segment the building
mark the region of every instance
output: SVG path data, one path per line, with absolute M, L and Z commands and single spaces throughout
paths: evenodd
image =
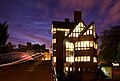
M 70 72 L 78 72 L 82 74 L 83 81 L 87 81 L 86 78 L 89 79 L 88 81 L 91 79 L 95 78 L 95 72 L 97 68 L 97 55 L 98 41 L 98 37 L 96 33 L 95 24 L 93 21 L 88 25 L 85 24 L 81 17 L 81 12 L 79 11 L 74 11 L 74 22 L 69 22 L 69 18 L 65 18 L 65 21 L 52 21 L 51 34 L 52 32 L 53 39 L 52 37 L 53 53 L 53 58 L 55 63 L 56 71 L 56 72 L 58 76 L 58 80 L 61 80 L 63 76 L 63 72 L 65 71 L 69 73 Z

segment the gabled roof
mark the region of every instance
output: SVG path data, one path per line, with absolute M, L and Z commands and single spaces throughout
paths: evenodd
M 73 27 L 71 29 L 66 37 L 66 38 L 72 33 L 76 26 L 77 25 L 81 22 L 85 25 L 86 28 L 86 25 L 81 18 L 80 21 L 78 23 L 74 23 Z
M 77 38 L 74 42 L 76 42 L 85 32 L 89 29 L 91 25 L 95 24 L 93 20 L 87 27 L 84 22 L 82 20 L 81 18 L 81 21 L 79 23 L 81 22 L 83 22 L 84 25 L 85 25 L 85 27 L 79 34 Z M 73 31 L 78 23 L 76 25 L 75 23 L 74 26 L 70 31 L 66 37 L 65 39 L 68 38 L 68 37 Z M 96 35 L 96 40 L 98 37 L 96 33 Z
M 92 21 L 88 26 L 84 26 L 86 27 L 82 30 L 78 36 L 78 37 L 75 42 L 88 30 L 93 23 L 94 25 L 94 21 Z

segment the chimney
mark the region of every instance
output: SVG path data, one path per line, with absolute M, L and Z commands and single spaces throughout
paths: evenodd
M 81 11 L 74 11 L 74 22 L 76 23 L 80 21 L 81 17 Z
M 65 18 L 65 22 L 69 22 L 69 18 Z

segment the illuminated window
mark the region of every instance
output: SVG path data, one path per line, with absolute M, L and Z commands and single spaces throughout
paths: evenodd
M 90 61 L 90 56 L 86 56 L 86 60 L 89 61 Z
M 79 23 L 80 27 L 85 27 L 83 23 L 81 22 Z
M 87 35 L 89 35 L 89 30 L 87 30 Z
M 70 69 L 67 67 L 64 69 L 67 71 Z
M 96 63 L 97 63 L 97 58 L 95 57 L 93 57 L 93 62 Z
M 53 57 L 53 61 L 56 62 L 56 57 Z
M 90 56 L 84 56 L 84 62 L 89 61 L 90 61 Z
M 72 67 L 70 67 L 70 71 L 72 71 Z
M 80 71 L 80 68 L 78 68 L 78 71 Z
M 74 62 L 74 56 L 71 56 L 69 62 Z
M 93 28 L 92 24 L 89 29 L 93 29 Z
M 77 56 L 79 57 L 75 57 L 75 61 L 78 62 L 90 62 L 90 56 Z
M 66 50 L 71 51 L 73 51 L 74 46 L 73 43 L 67 42 L 66 43 Z
M 84 41 L 84 47 L 89 47 L 89 41 Z
M 90 47 L 93 47 L 93 41 L 90 41 Z
M 52 43 L 56 43 L 56 39 L 52 39 Z
M 87 35 L 86 32 L 82 35 Z
M 77 62 L 77 57 L 75 57 L 75 61 Z
M 82 55 L 81 57 L 81 61 L 84 61 L 84 57 Z
M 78 63 L 80 60 L 80 56 L 78 56 Z
M 74 47 L 73 43 L 67 42 L 66 43 L 66 62 L 74 62 L 74 54 L 73 53 Z
M 81 47 L 84 47 L 84 43 L 85 42 L 81 41 Z
M 69 60 L 69 57 L 66 57 L 66 62 L 70 61 Z
M 69 37 L 78 37 L 80 33 L 84 28 L 85 27 L 83 23 L 81 21 L 75 28 L 71 34 L 70 33 Z
M 54 29 L 52 30 L 56 32 L 56 28 L 52 28 Z
M 97 49 L 98 47 L 98 45 L 94 43 L 94 48 Z
M 68 57 L 66 57 L 66 62 L 74 62 L 74 57 L 72 56 Z
M 90 30 L 90 35 L 92 35 L 92 30 Z
M 79 35 L 79 33 L 76 33 L 76 37 L 80 36 Z
M 76 37 L 76 35 L 77 34 L 73 33 L 73 37 Z

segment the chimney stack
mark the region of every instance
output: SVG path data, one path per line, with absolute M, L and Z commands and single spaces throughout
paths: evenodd
M 80 21 L 81 17 L 81 11 L 74 11 L 74 22 L 76 23 Z
M 65 18 L 65 22 L 69 22 L 69 18 Z

